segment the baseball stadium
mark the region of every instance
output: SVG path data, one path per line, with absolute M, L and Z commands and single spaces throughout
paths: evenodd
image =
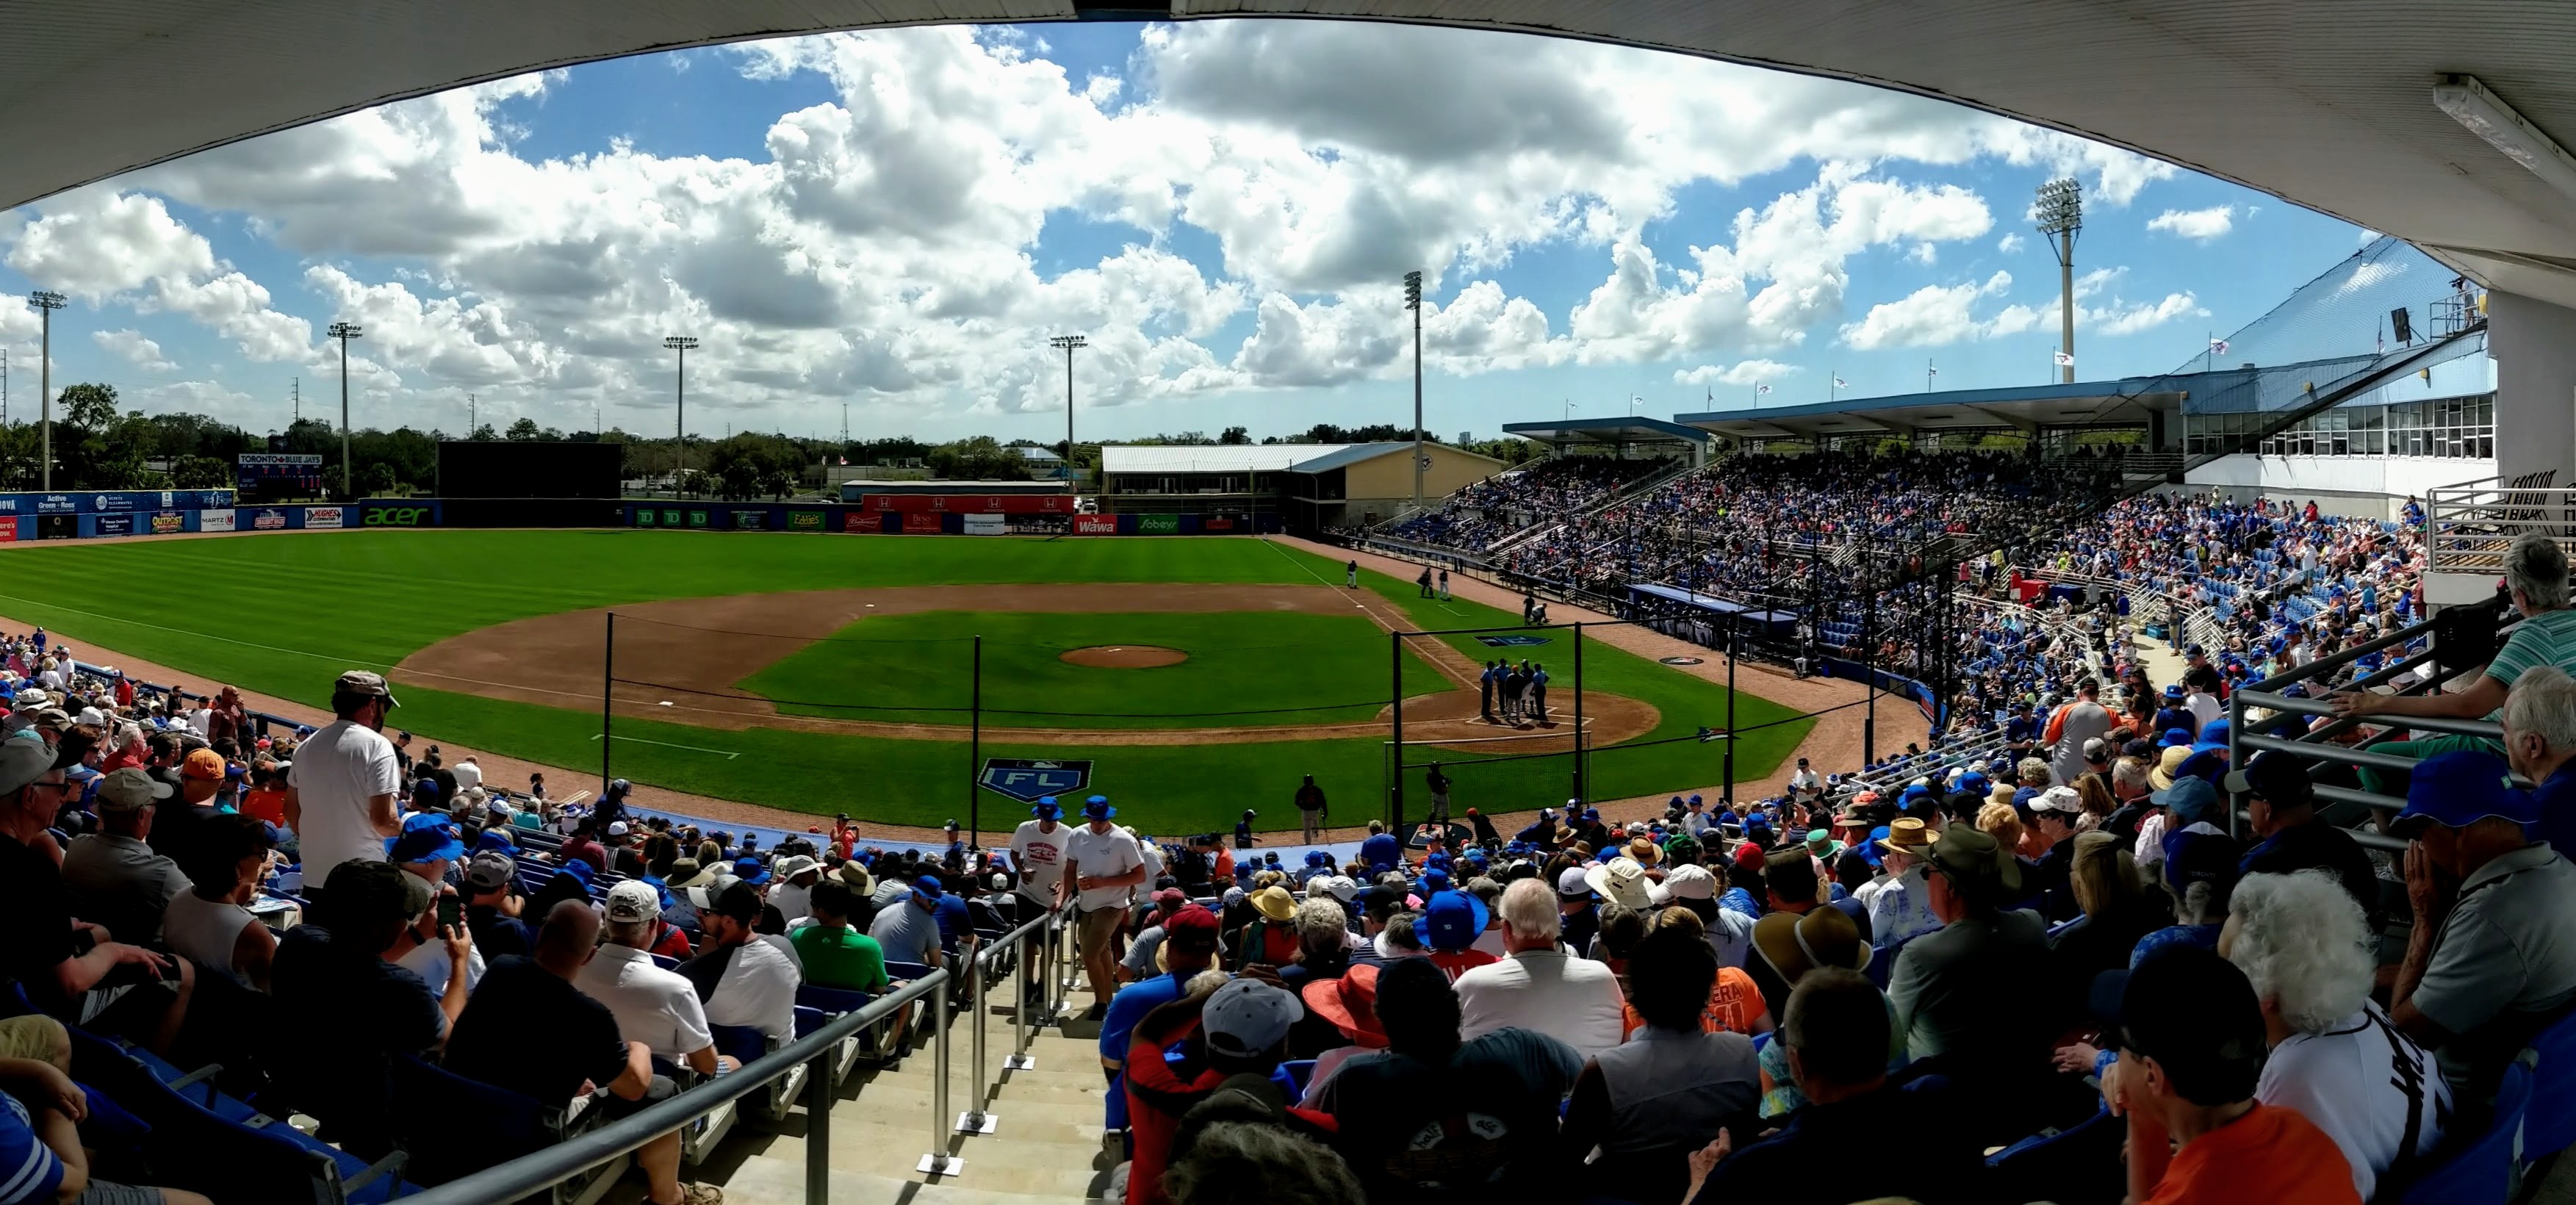
M 1780 1199 L 1831 1205 L 2549 1205 L 2576 1191 L 2576 221 L 2576 8 L 2248 0 L 1872 5 L 1086 0 L 359 5 L 0 5 L 0 292 L 0 478 L 0 1205 L 1721 1205 Z

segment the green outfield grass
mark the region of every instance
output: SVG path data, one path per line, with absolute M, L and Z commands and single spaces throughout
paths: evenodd
M 1260 540 L 1227 538 L 860 538 L 772 533 L 427 530 L 140 542 L 64 542 L 8 549 L 0 612 L 46 627 L 75 648 L 93 642 L 220 682 L 320 706 L 340 669 L 383 668 L 440 639 L 521 617 L 666 598 L 872 586 L 1078 582 L 1340 583 L 1340 564 Z M 620 717 L 614 751 L 617 774 L 671 788 L 827 816 L 837 811 L 895 823 L 932 824 L 968 812 L 970 772 L 966 745 L 768 730 L 724 731 Z M 1163 834 L 1225 828 L 1243 808 L 1259 809 L 1264 830 L 1295 826 L 1289 799 L 1302 774 L 1315 774 L 1345 823 L 1383 814 L 1388 748 L 1378 739 L 1232 743 L 1213 746 L 1034 746 L 987 739 L 985 756 L 1088 757 L 1097 761 L 1095 787 L 1120 799 L 1122 815 Z M 1680 738 L 1725 721 L 1727 691 L 1677 670 L 1587 640 L 1586 685 L 1650 702 L 1664 717 L 1652 734 L 1593 752 L 1591 798 L 1659 793 L 1717 781 L 1720 747 Z M 398 723 L 428 737 L 571 768 L 600 764 L 597 711 L 502 702 L 401 683 Z M 1441 754 L 1459 783 L 1458 805 L 1506 810 L 1562 801 L 1573 782 L 1570 757 L 1500 760 Z M 1418 599 L 1413 583 L 1363 573 L 1362 585 L 1399 604 L 1424 628 L 1511 626 L 1518 617 L 1478 604 Z M 1445 637 L 1472 659 L 1532 655 L 1556 677 L 1551 701 L 1569 706 L 1573 653 L 1562 631 L 1546 647 L 1496 650 L 1465 636 Z M 1767 774 L 1805 734 L 1806 720 L 1749 733 L 1736 749 L 1739 779 Z M 1387 672 L 1382 639 L 1356 640 L 1349 699 L 1383 698 Z M 1117 710 L 1195 710 L 1244 688 L 1223 686 Z M 1737 720 L 1744 727 L 1788 716 L 1785 709 L 1742 695 Z M 1166 631 L 1223 624 L 1221 616 L 1143 616 Z M 1111 617 L 1020 614 L 1024 632 Z M 987 829 L 1018 806 L 988 793 L 981 802 Z M 1419 750 L 1408 750 L 1410 811 L 1420 811 Z M 1140 683 L 1184 667 L 1096 672 Z M 1176 643 L 1177 638 L 1125 637 L 1078 643 Z M 1296 690 L 1322 689 L 1301 673 Z M 1264 615 L 1266 621 L 1334 618 Z
M 738 687 L 774 701 L 788 714 L 893 722 L 961 724 L 978 697 L 988 727 L 1163 729 L 1320 724 L 1371 720 L 1386 704 L 1389 640 L 1383 628 L 1362 616 L 1272 612 L 1130 613 L 925 612 L 864 619 L 739 681 Z M 1171 666 L 1126 669 L 1076 665 L 1060 658 L 1069 649 L 1117 645 L 1150 645 L 1181 650 L 1189 659 Z M 1404 688 L 1409 696 L 1444 689 L 1450 684 L 1417 656 L 1408 656 Z M 980 696 L 967 678 L 973 637 L 982 637 Z

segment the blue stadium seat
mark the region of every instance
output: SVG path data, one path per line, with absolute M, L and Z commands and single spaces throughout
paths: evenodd
M 1317 1061 L 1309 1059 L 1283 1062 L 1272 1075 L 1273 1082 L 1279 1083 L 1288 1100 L 1292 1103 L 1302 1099 L 1310 1083 Z
M 2576 1144 L 2576 1014 L 2570 1014 L 2539 1033 L 2530 1046 L 2536 1060 L 2531 1098 L 2522 1139 L 2522 1156 L 2526 1164 L 2554 1155 Z
M 391 1200 L 403 1192 L 403 1157 L 398 1154 L 374 1166 L 301 1133 L 283 1122 L 251 1113 L 245 1121 L 226 1117 L 170 1085 L 128 1049 L 72 1027 L 73 1078 L 103 1094 L 152 1128 L 143 1141 L 161 1185 L 206 1193 L 219 1201 L 311 1202 L 315 1205 L 370 1205 Z
M 2422 1171 L 2397 1199 L 2400 1205 L 2504 1205 L 2512 1199 L 2519 1170 L 2516 1150 L 2533 1094 L 2532 1070 L 2520 1059 L 2507 1066 L 2498 1087 L 2492 1120 L 2487 1129 L 2461 1145 L 2451 1146 L 2446 1138 L 2447 1158 Z
M 2125 1178 L 2118 1156 L 2126 1137 L 2126 1123 L 2103 1109 L 2069 1128 L 2045 1130 L 1987 1157 L 1988 1180 L 1986 1195 L 1996 1200 L 2047 1200 L 2062 1205 L 2114 1205 L 2125 1193 Z

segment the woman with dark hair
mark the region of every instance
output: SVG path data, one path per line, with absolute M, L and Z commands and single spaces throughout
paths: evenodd
M 1719 970 L 1713 952 L 1694 924 L 1659 925 L 1636 948 L 1628 961 L 1629 1003 L 1645 1022 L 1620 1045 L 1587 1062 L 1576 1079 L 1562 1129 L 1562 1158 L 1567 1166 L 1581 1166 L 1597 1147 L 1606 1164 L 1620 1169 L 1622 1198 L 1643 1201 L 1677 1201 L 1689 1180 L 1688 1157 L 1722 1129 L 1733 1127 L 1738 1143 L 1750 1139 L 1762 1090 L 1752 1038 L 1742 1033 L 1704 1031 L 1702 1022 Z

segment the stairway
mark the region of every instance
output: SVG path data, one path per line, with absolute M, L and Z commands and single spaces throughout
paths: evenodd
M 843 1085 L 829 1119 L 830 1205 L 1030 1205 L 1095 1199 L 1116 1162 L 1104 1153 L 1104 1084 L 1097 1057 L 1097 1023 L 1079 1019 L 1091 998 L 1079 988 L 1068 994 L 1061 1023 L 1031 1033 L 1032 1070 L 1003 1070 L 1015 1037 L 1004 988 L 994 993 L 987 1022 L 988 1073 L 997 1084 L 985 1107 L 999 1120 L 993 1134 L 942 1134 L 940 1150 L 963 1160 L 959 1175 L 929 1175 L 916 1170 L 932 1144 L 930 1120 L 937 1059 L 926 1035 L 895 1068 L 857 1074 Z M 805 1114 L 801 1107 L 772 1128 L 747 1118 L 702 1168 L 683 1169 L 683 1176 L 722 1185 L 728 1205 L 804 1205 L 807 1156 Z M 971 1021 L 962 1009 L 952 1019 L 948 1115 L 940 1129 L 953 1132 L 956 1115 L 980 1103 L 971 1058 Z M 608 1199 L 611 1205 L 642 1200 L 640 1184 L 633 1177 Z

